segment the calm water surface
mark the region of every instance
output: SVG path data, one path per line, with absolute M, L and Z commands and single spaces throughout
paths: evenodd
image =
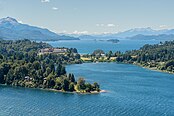
M 78 77 L 85 77 L 87 82 L 99 82 L 102 89 L 106 90 L 109 92 L 95 95 L 66 94 L 41 90 L 33 89 L 18 88 L 14 87 L 0 86 L 0 116 L 49 116 L 67 116 L 71 115 L 80 116 L 174 116 L 174 75 L 170 74 L 152 71 L 139 67 L 133 65 L 110 63 L 91 63 L 85 64 L 71 65 L 67 66 L 67 72 L 74 73 Z M 52 45 L 56 47 L 60 47 L 77 48 L 80 53 L 90 53 L 97 49 L 102 49 L 106 52 L 110 50 L 117 51 L 119 50 L 124 52 L 124 51 L 133 49 L 137 49 L 146 43 L 151 44 L 157 43 L 160 41 L 121 41 L 117 44 L 107 42 L 95 41 L 90 41 L 84 40 L 82 41 L 70 41 L 52 42 L 48 42 Z
M 8 116 L 10 115 L 14 116 L 19 115 L 24 116 L 28 115 L 41 116 L 48 115 L 67 116 L 71 115 L 82 116 L 80 115 L 87 116 L 174 116 L 174 92 L 173 88 L 174 84 L 174 75 L 170 74 L 152 71 L 136 66 L 132 65 L 111 63 L 99 63 L 97 64 L 93 63 L 89 63 L 85 64 L 71 65 L 67 66 L 67 71 L 72 72 L 78 77 L 83 76 L 87 79 L 86 81 L 90 82 L 94 82 L 96 81 L 100 83 L 102 89 L 106 90 L 109 92 L 95 95 L 64 94 L 62 93 L 52 92 L 41 90 L 20 88 L 0 86 L 0 115 L 4 116 Z
M 103 41 L 86 40 L 76 40 L 72 41 L 64 41 L 48 42 L 48 43 L 55 47 L 62 47 L 73 48 L 77 48 L 78 52 L 83 54 L 86 53 L 91 53 L 95 50 L 97 49 L 101 49 L 105 51 L 106 52 L 110 51 L 111 50 L 115 52 L 116 51 L 120 51 L 124 52 L 128 50 L 131 50 L 138 49 L 144 45 L 145 44 L 155 44 L 160 42 L 160 40 L 151 40 L 147 41 L 143 40 L 140 41 L 136 40 L 120 40 L 120 42 L 119 43 L 115 43 Z

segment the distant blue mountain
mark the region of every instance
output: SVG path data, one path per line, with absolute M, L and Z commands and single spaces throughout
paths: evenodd
M 173 34 L 167 35 L 167 34 L 153 35 L 144 35 L 138 34 L 140 35 L 136 35 L 132 37 L 128 37 L 125 39 L 134 40 L 166 40 L 164 41 L 174 40 L 174 35 Z
M 131 29 L 126 31 L 115 34 L 112 36 L 122 37 L 122 38 L 135 36 L 140 34 L 145 35 L 155 35 L 159 33 L 159 32 L 150 28 L 134 28 L 136 29 Z
M 147 28 L 138 28 L 132 29 L 122 32 L 115 34 L 112 35 L 112 36 L 125 38 L 128 37 L 132 37 L 138 35 L 159 35 L 166 34 L 167 35 L 174 34 L 174 30 L 173 29 L 169 30 L 168 29 L 158 30 L 154 30 L 149 27 Z
M 9 17 L 5 18 L 0 19 L 0 38 L 5 39 L 10 39 L 14 40 L 19 39 L 24 39 L 37 40 L 46 41 L 50 41 L 55 40 L 53 41 L 62 40 L 80 40 L 77 38 L 63 35 L 59 35 L 55 33 L 50 31 L 47 29 L 45 29 L 37 27 L 19 23 L 16 19 Z
M 137 39 L 142 40 L 140 39 L 145 40 L 155 39 L 162 40 L 174 40 L 173 35 L 174 37 L 174 29 L 172 29 L 154 30 L 149 27 L 147 28 L 139 28 L 131 29 L 126 31 L 113 34 L 108 34 L 92 35 L 80 35 L 79 38 L 82 39 L 103 39 L 101 40 L 108 39 L 120 39 L 118 40 L 125 39 Z

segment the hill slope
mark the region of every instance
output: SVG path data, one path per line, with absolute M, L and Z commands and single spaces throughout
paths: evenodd
M 45 29 L 37 27 L 19 23 L 16 19 L 9 17 L 5 18 L 0 19 L 0 38 L 7 39 L 14 39 L 12 40 L 18 39 L 22 39 L 26 38 L 24 39 L 37 40 L 47 41 L 54 40 L 78 40 L 78 38 L 71 37 L 69 36 L 61 35 L 61 36 L 55 33 L 50 31 L 47 29 Z
M 128 51 L 125 53 L 121 54 L 115 53 L 117 57 L 116 61 L 119 62 L 129 63 L 141 65 L 141 66 L 153 69 L 167 72 L 174 73 L 174 41 L 167 41 L 163 43 L 161 41 L 160 44 L 150 45 L 145 45 L 141 48 L 138 50 Z

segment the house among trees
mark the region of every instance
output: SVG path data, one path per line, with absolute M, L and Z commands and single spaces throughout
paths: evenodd
M 54 53 L 59 54 L 66 53 L 67 52 L 67 48 L 47 48 L 43 49 L 40 49 L 38 54 L 40 55 L 45 54 Z
M 30 81 L 34 79 L 28 76 L 25 76 L 25 80 L 26 80 Z

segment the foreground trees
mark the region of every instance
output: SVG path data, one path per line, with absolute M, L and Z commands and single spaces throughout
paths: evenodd
M 76 91 L 75 87 L 78 85 L 73 74 L 67 74 L 65 68 L 65 64 L 70 63 L 74 63 L 76 62 L 81 63 L 81 61 L 76 49 L 68 49 L 66 53 L 62 54 L 46 54 L 38 55 L 38 51 L 44 48 L 48 48 L 52 47 L 48 44 L 44 43 L 38 43 L 27 40 L 10 41 L 0 40 L 0 84 L 4 84 L 18 86 L 25 87 L 42 88 L 55 89 L 63 91 L 72 91 L 70 92 Z M 96 89 L 90 89 L 88 92 L 98 90 Z M 81 92 L 81 89 L 86 89 L 81 87 L 77 90 Z

